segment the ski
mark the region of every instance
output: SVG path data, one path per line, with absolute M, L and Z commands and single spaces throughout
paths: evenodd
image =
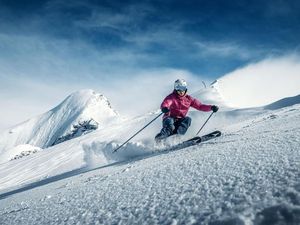
M 195 137 L 178 144 L 170 147 L 165 150 L 170 151 L 177 150 L 181 149 L 196 145 L 200 144 L 201 143 L 218 137 L 221 136 L 221 132 L 219 131 L 215 131 L 208 134 L 201 136 L 197 136 Z

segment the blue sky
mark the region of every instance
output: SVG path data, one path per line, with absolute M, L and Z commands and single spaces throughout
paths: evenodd
M 33 114 L 41 113 L 56 104 L 72 91 L 84 88 L 92 88 L 101 91 L 111 99 L 116 101 L 120 93 L 112 94 L 118 89 L 129 92 L 128 98 L 135 94 L 129 91 L 132 87 L 132 80 L 138 82 L 142 79 L 154 78 L 148 84 L 166 82 L 173 83 L 173 79 L 181 74 L 189 79 L 199 78 L 208 82 L 234 70 L 262 60 L 266 58 L 298 53 L 300 49 L 300 2 L 295 0 L 249 1 L 242 0 L 236 1 L 133 1 L 93 1 L 83 0 L 17 1 L 1 0 L 0 5 L 0 87 L 1 103 L 8 106 L 0 117 L 10 116 L 11 120 L 2 126 L 12 125 Z M 23 110 L 23 118 L 19 113 Z

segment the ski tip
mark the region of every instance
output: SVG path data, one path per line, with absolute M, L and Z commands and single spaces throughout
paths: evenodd
M 214 132 L 217 137 L 221 136 L 222 132 L 218 130 Z

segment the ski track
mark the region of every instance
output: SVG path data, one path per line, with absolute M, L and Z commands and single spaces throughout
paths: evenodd
M 207 224 L 211 225 L 226 224 L 300 224 L 300 154 L 299 150 L 300 136 L 300 106 L 295 106 L 258 116 L 241 123 L 228 127 L 220 138 L 197 146 L 164 154 L 157 154 L 93 171 L 10 196 L 0 201 L 0 224 L 131 224 Z

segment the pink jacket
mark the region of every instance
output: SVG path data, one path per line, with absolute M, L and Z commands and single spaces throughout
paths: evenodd
M 190 107 L 192 107 L 198 110 L 203 111 L 207 111 L 205 112 L 211 111 L 211 105 L 206 105 L 201 103 L 201 102 L 194 98 L 189 95 L 179 96 L 174 90 L 174 92 L 167 96 L 163 101 L 161 105 L 161 108 L 167 107 L 170 111 L 169 112 L 164 114 L 163 118 L 170 117 L 168 116 L 175 118 L 182 118 L 186 116 Z

